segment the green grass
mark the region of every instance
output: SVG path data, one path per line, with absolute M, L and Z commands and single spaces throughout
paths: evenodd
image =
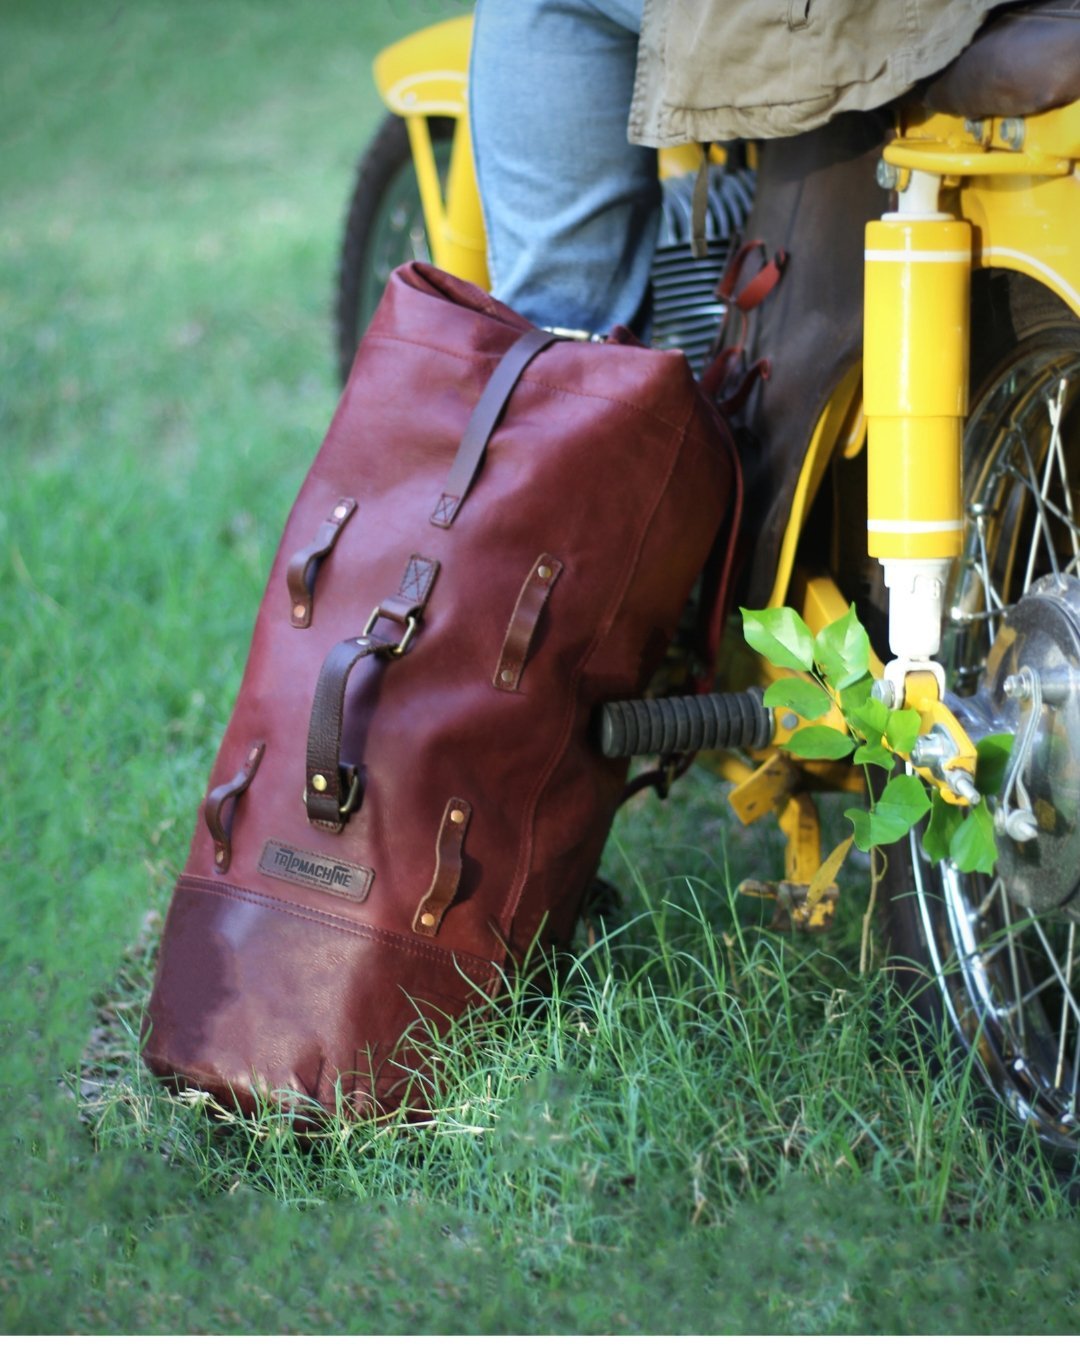
M 491 1017 L 455 1028 L 441 1048 L 443 1077 L 430 1125 L 352 1124 L 300 1141 L 283 1118 L 229 1123 L 200 1099 L 169 1099 L 139 1069 L 135 1043 L 158 917 L 163 914 L 236 688 L 256 607 L 282 523 L 335 404 L 329 316 L 335 252 L 354 161 L 379 116 L 366 69 L 378 45 L 458 6 L 454 2 L 159 0 L 116 6 L 7 0 L 0 23 L 0 435 L 0 657 L 3 1126 L 0 1329 L 12 1331 L 662 1332 L 1033 1331 L 1075 1328 L 1080 1256 L 1072 1212 L 1033 1155 L 1001 1123 L 978 1118 L 964 1065 L 945 1073 L 881 971 L 857 977 L 862 882 L 852 870 L 835 932 L 820 942 L 768 933 L 730 899 L 733 882 L 780 868 L 772 835 L 733 829 L 707 774 L 679 786 L 670 805 L 642 801 L 623 814 L 604 865 L 627 899 L 616 916 L 580 932 L 575 956 L 552 972 L 553 996 L 520 989 Z

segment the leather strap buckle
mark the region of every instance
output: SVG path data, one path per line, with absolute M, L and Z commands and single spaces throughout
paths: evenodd
M 379 648 L 379 654 L 391 659 L 396 659 L 404 655 L 408 649 L 417 630 L 419 622 L 415 611 L 410 611 L 405 617 L 405 633 L 399 643 L 392 647 Z M 382 605 L 377 605 L 372 612 L 370 617 L 362 632 L 361 637 L 370 637 L 379 618 L 397 620 L 397 616 L 384 613 Z

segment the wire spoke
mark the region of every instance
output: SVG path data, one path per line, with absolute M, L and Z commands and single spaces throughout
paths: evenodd
M 1078 1085 L 1080 1085 L 1080 1036 L 1076 1036 L 1074 1044 L 1073 1065 L 1071 1095 L 1071 1099 L 1075 1107 L 1078 1091 Z
M 1054 1082 L 1056 1087 L 1060 1088 L 1064 1064 L 1069 1006 L 1067 1001 L 1063 1000 L 1059 1033 L 1059 1050 Z M 1067 986 L 1071 987 L 1075 946 L 1076 927 L 1075 923 L 1070 923 L 1066 960 L 1065 981 Z
M 1008 943 L 1010 972 L 1011 973 L 1014 996 L 1020 997 L 1021 983 L 1017 945 L 1015 940 L 1016 928 L 1012 920 L 1012 905 L 1005 884 L 1000 884 L 1003 916 L 1006 921 L 1006 939 Z M 1017 1034 L 1022 1045 L 1026 1040 L 1026 1024 L 1024 1002 L 1021 997 L 1016 1006 L 1017 1020 Z M 1002 880 L 995 878 L 996 885 Z
M 1043 511 L 1063 524 L 1071 533 L 1075 533 L 1075 527 L 1073 519 L 1069 512 L 1056 505 L 1051 501 L 1043 499 L 1041 504 Z M 1039 495 L 1030 480 L 1019 470 L 1011 469 L 1008 475 L 1022 485 L 1034 498 Z M 1033 544 L 1037 545 L 1037 538 L 1033 537 Z M 1070 565 L 1076 561 L 1075 555 Z
M 1042 924 L 1036 920 L 1033 927 L 1043 947 L 1045 954 L 1060 982 L 1064 998 L 1070 1006 L 1074 1017 L 1080 1018 L 1080 1007 L 1065 975 L 1043 930 Z
M 1038 984 L 1030 988 L 1024 993 L 1016 1004 L 1008 1005 L 1010 1007 L 1017 1007 L 1030 1003 L 1042 993 L 1054 985 L 1057 979 L 1056 975 L 1052 972 Z

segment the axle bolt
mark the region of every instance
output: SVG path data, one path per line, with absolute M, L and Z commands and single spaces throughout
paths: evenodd
M 911 763 L 918 768 L 937 769 L 947 757 L 956 753 L 956 748 L 948 737 L 935 730 L 918 737 L 910 753 Z
M 871 696 L 877 699 L 891 709 L 896 709 L 896 688 L 892 681 L 883 678 L 874 680 L 871 689 Z
M 1011 148 L 1019 151 L 1023 146 L 1025 135 L 1025 123 L 1023 118 L 1010 118 L 1002 119 L 999 129 L 999 133 L 1002 141 Z
M 1002 685 L 1004 694 L 1010 699 L 1025 702 L 1030 701 L 1033 694 L 1033 684 L 1029 673 L 1025 668 L 1018 672 L 1007 676 Z

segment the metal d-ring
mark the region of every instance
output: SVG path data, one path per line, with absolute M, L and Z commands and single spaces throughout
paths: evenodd
M 353 769 L 346 802 L 339 806 L 339 814 L 344 818 L 351 814 L 355 808 L 359 794 L 360 780 L 360 774 L 359 769 Z
M 405 635 L 396 646 L 389 648 L 380 648 L 378 654 L 393 658 L 397 658 L 406 653 L 418 627 L 418 621 L 414 614 L 410 613 L 406 619 Z M 382 614 L 381 606 L 377 604 L 360 636 L 367 637 L 371 635 L 377 620 L 381 617 L 393 617 Z

